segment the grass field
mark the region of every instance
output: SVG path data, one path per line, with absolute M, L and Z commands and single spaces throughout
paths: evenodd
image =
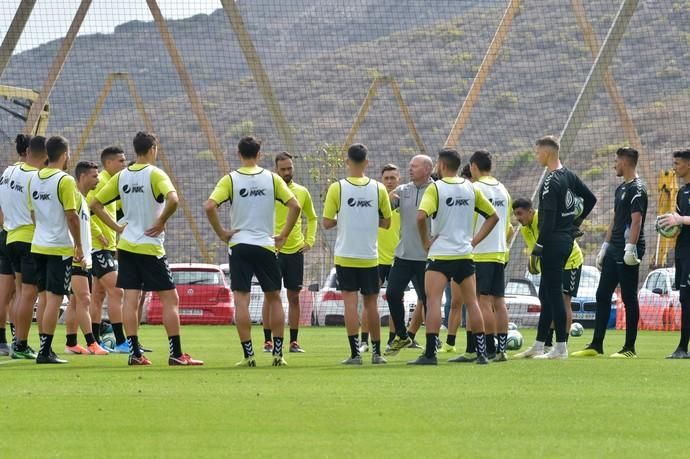
M 637 360 L 512 361 L 484 366 L 441 363 L 438 367 L 411 367 L 404 364 L 418 353 L 407 349 L 384 366 L 343 367 L 338 362 L 348 354 L 345 333 L 341 328 L 308 328 L 301 331 L 300 340 L 307 353 L 286 355 L 290 367 L 272 368 L 268 354 L 258 353 L 258 368 L 234 368 L 242 353 L 233 327 L 185 327 L 183 333 L 184 350 L 208 363 L 202 368 L 168 368 L 166 358 L 167 344 L 162 327 L 143 327 L 141 341 L 154 348 L 152 368 L 126 367 L 126 356 L 71 356 L 68 366 L 38 366 L 31 362 L 0 358 L 1 397 L 0 404 L 0 457 L 397 457 L 560 457 L 688 457 L 687 420 L 690 404 L 687 390 L 690 361 L 667 361 L 662 358 L 676 348 L 677 333 L 641 332 Z M 607 338 L 607 352 L 615 352 L 623 341 L 623 333 L 613 331 Z M 570 350 L 579 349 L 590 340 L 590 329 L 581 338 L 571 338 Z M 528 345 L 535 331 L 522 330 Z M 255 344 L 260 347 L 261 331 L 254 329 Z M 62 344 L 63 328 L 56 332 Z

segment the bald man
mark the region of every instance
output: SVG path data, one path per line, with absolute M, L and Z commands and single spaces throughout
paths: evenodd
M 417 155 L 410 160 L 409 167 L 410 182 L 399 186 L 390 195 L 393 209 L 398 209 L 400 216 L 400 239 L 396 247 L 394 260 L 388 279 L 388 284 L 386 294 L 391 316 L 395 326 L 396 335 L 385 355 L 395 355 L 403 348 L 412 344 L 412 339 L 406 330 L 403 297 L 407 285 L 412 282 L 421 303 L 425 304 L 426 299 L 424 281 L 427 253 L 422 243 L 417 227 L 416 217 L 418 207 L 427 188 L 432 182 L 430 176 L 433 167 L 433 163 L 430 157 L 425 155 Z

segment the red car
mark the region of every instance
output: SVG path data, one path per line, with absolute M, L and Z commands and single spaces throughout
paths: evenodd
M 234 307 L 232 303 L 231 292 L 221 268 L 217 265 L 196 263 L 179 263 L 170 265 L 173 277 L 179 297 L 179 315 L 181 324 L 229 324 L 234 322 Z M 153 291 L 147 306 L 147 324 L 162 324 L 162 307 L 159 296 Z

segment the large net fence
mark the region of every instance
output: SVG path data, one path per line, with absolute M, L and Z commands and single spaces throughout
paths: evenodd
M 381 167 L 390 162 L 400 167 L 406 182 L 408 161 L 417 153 L 436 154 L 443 145 L 456 145 L 465 161 L 475 149 L 492 151 L 495 176 L 505 184 L 513 198 L 533 196 L 542 172 L 533 155 L 534 140 L 545 134 L 565 135 L 571 140 L 561 159 L 592 188 L 599 200 L 580 240 L 587 265 L 592 265 L 611 218 L 614 188 L 621 182 L 612 169 L 617 147 L 631 145 L 641 152 L 639 171 L 650 189 L 650 206 L 645 227 L 648 244 L 641 272 L 641 287 L 651 293 L 641 315 L 655 329 L 674 328 L 668 310 L 677 307 L 675 287 L 656 275 L 645 282 L 648 273 L 673 261 L 672 241 L 659 240 L 654 230 L 654 216 L 669 210 L 677 185 L 671 169 L 671 151 L 686 147 L 690 108 L 690 2 L 678 0 L 529 0 L 525 1 L 489 0 L 254 0 L 189 2 L 180 0 L 8 1 L 0 3 L 2 47 L 0 84 L 35 91 L 21 94 L 4 88 L 0 104 L 0 140 L 4 165 L 14 161 L 13 138 L 42 113 L 28 101 L 50 103 L 39 125 L 70 140 L 74 157 L 96 161 L 105 145 L 121 145 L 133 159 L 131 140 L 136 130 L 153 130 L 161 141 L 161 165 L 174 179 L 184 203 L 167 226 L 166 246 L 171 262 L 227 263 L 226 249 L 209 227 L 202 207 L 218 178 L 239 165 L 234 149 L 240 136 L 251 133 L 263 139 L 263 165 L 271 169 L 274 154 L 285 149 L 295 155 L 296 181 L 309 188 L 320 216 L 328 184 L 344 174 L 342 147 L 351 140 L 367 144 L 371 153 L 369 176 L 379 178 Z M 305 284 L 326 283 L 332 268 L 334 234 L 319 230 L 315 247 L 306 256 Z M 592 270 L 581 283 L 580 319 L 592 319 L 597 273 Z M 514 242 L 505 280 L 525 278 L 526 254 L 520 236 Z M 581 115 L 568 117 L 577 106 Z

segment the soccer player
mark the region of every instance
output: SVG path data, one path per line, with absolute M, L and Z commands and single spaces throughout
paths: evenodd
M 351 354 L 342 363 L 348 365 L 362 365 L 357 333 L 359 328 L 358 303 L 358 291 L 363 295 L 363 315 L 366 314 L 370 329 L 372 348 L 372 364 L 383 364 L 387 362 L 381 354 L 380 327 L 377 300 L 380 289 L 380 280 L 378 270 L 378 228 L 389 229 L 391 219 L 391 208 L 388 193 L 384 185 L 366 176 L 365 172 L 368 165 L 368 148 L 362 144 L 353 144 L 348 149 L 346 162 L 348 173 L 348 177 L 331 184 L 327 192 L 323 215 L 323 225 L 326 230 L 338 227 L 334 252 L 337 277 L 343 296 L 345 312 L 345 322 Z
M 679 290 L 681 309 L 681 328 L 680 339 L 677 349 L 666 358 L 673 359 L 686 359 L 690 358 L 688 351 L 688 343 L 690 339 L 690 149 L 673 152 L 673 168 L 678 178 L 683 182 L 683 186 L 678 192 L 676 199 L 676 211 L 660 219 L 659 224 L 665 227 L 682 226 L 676 241 L 675 248 L 675 284 Z
M 107 225 L 96 215 L 91 215 L 91 222 L 93 255 L 92 253 L 93 265 L 92 271 L 93 279 L 93 292 L 90 310 L 92 321 L 92 330 L 97 341 L 101 341 L 99 335 L 103 303 L 107 293 L 108 305 L 108 312 L 116 342 L 115 348 L 109 348 L 108 352 L 129 354 L 129 349 L 123 327 L 122 308 L 123 290 L 117 287 L 117 273 L 118 267 L 116 257 L 117 233 Z M 126 167 L 126 157 L 124 152 L 119 146 L 108 146 L 101 153 L 101 162 L 103 169 L 99 174 L 97 187 L 87 193 L 87 202 L 91 205 L 99 191 L 104 188 L 110 179 Z M 103 206 L 111 219 L 116 220 L 117 201 Z
M 574 236 L 584 218 L 588 216 L 596 202 L 596 198 L 578 176 L 562 165 L 559 156 L 560 144 L 554 136 L 545 136 L 536 141 L 536 158 L 539 165 L 549 169 L 539 190 L 539 235 L 530 256 L 534 259 L 540 258 L 542 276 L 539 292 L 542 311 L 539 321 L 537 341 L 530 349 L 535 359 L 564 359 L 568 358 L 567 343 L 568 331 L 566 327 L 566 316 L 563 295 L 563 279 L 564 267 L 573 248 Z M 544 343 L 553 319 L 556 336 L 555 346 L 547 353 L 543 355 Z M 576 217 L 576 199 L 582 198 L 582 214 Z
M 29 205 L 35 220 L 35 229 L 30 250 L 35 260 L 37 277 L 38 291 L 46 291 L 46 303 L 44 312 L 41 319 L 40 348 L 36 360 L 37 364 L 55 364 L 68 363 L 56 355 L 51 348 L 60 306 L 65 295 L 69 295 L 72 262 L 84 264 L 80 230 L 80 220 L 76 210 L 78 192 L 75 179 L 64 171 L 69 159 L 69 145 L 66 139 L 60 136 L 53 136 L 45 142 L 48 164 L 30 180 L 28 192 L 30 197 Z
M 250 136 L 239 140 L 237 152 L 241 163 L 241 167 L 220 179 L 205 205 L 205 210 L 210 223 L 218 237 L 229 246 L 230 277 L 236 311 L 235 320 L 244 356 L 237 366 L 256 366 L 251 336 L 251 323 L 249 308 L 252 276 L 256 276 L 264 293 L 273 335 L 273 366 L 286 365 L 283 355 L 283 336 L 285 319 L 280 296 L 281 282 L 281 273 L 276 251 L 283 248 L 298 219 L 301 209 L 299 202 L 284 180 L 278 175 L 258 166 L 261 155 L 261 141 Z M 284 226 L 278 235 L 274 237 L 276 206 L 278 200 L 288 208 Z M 230 202 L 230 230 L 222 226 L 217 208 L 225 202 Z
M 82 263 L 72 262 L 71 287 L 72 292 L 68 306 L 65 312 L 66 338 L 65 353 L 70 354 L 108 355 L 108 351 L 104 350 L 97 342 L 92 331 L 92 324 L 89 309 L 91 300 L 92 241 L 90 211 L 86 199 L 88 192 L 96 188 L 99 181 L 98 165 L 92 162 L 82 161 L 77 164 L 75 170 L 75 176 L 79 193 L 77 197 L 77 213 L 79 217 L 81 242 L 84 255 Z M 87 344 L 86 349 L 77 343 L 77 330 L 79 326 L 82 330 Z M 99 322 L 95 327 L 101 327 Z
M 7 233 L 2 212 L 3 207 L 10 205 L 4 202 L 13 194 L 11 184 L 12 180 L 12 176 L 16 168 L 24 164 L 29 147 L 31 136 L 20 134 L 15 139 L 16 151 L 19 157 L 19 161 L 8 167 L 4 170 L 0 180 L 0 218 L 2 225 L 0 232 L 0 356 L 7 356 L 11 354 L 12 350 L 7 342 L 5 325 L 9 314 L 11 305 L 15 291 L 15 278 L 11 262 L 6 250 Z M 12 325 L 12 320 L 10 316 L 10 322 Z
M 4 226 L 7 230 L 7 242 L 6 251 L 11 262 L 15 277 L 15 297 L 11 315 L 15 327 L 15 341 L 13 345 L 12 358 L 34 360 L 38 357 L 36 353 L 28 344 L 28 335 L 32 321 L 34 306 L 38 295 L 37 282 L 38 284 L 37 268 L 34 257 L 31 253 L 31 244 L 34 235 L 35 227 L 29 206 L 29 182 L 45 164 L 47 158 L 45 146 L 46 137 L 34 136 L 29 143 L 29 149 L 24 162 L 16 167 L 12 175 L 10 186 L 11 193 L 3 199 Z M 44 300 L 39 301 L 39 309 L 43 308 Z M 38 326 L 40 332 L 41 326 L 39 321 Z
M 632 148 L 626 147 L 616 150 L 615 167 L 616 177 L 622 177 L 623 181 L 615 191 L 613 216 L 607 231 L 606 238 L 596 259 L 597 268 L 602 272 L 596 294 L 597 307 L 593 340 L 584 350 L 571 353 L 577 357 L 591 357 L 603 354 L 603 343 L 611 310 L 611 296 L 619 284 L 626 314 L 626 340 L 621 350 L 611 355 L 612 358 L 637 358 L 635 346 L 639 317 L 639 306 L 637 296 L 640 260 L 645 252 L 644 226 L 648 202 L 647 187 L 637 174 L 638 151 Z
M 566 330 L 570 329 L 572 318 L 571 299 L 576 296 L 579 286 L 583 261 L 583 254 L 577 242 L 574 240 L 572 250 L 563 271 L 563 295 L 566 317 Z M 538 213 L 529 199 L 519 198 L 512 202 L 513 213 L 520 224 L 520 232 L 525 242 L 527 250 L 531 253 L 539 236 L 538 221 Z M 541 337 L 546 341 L 541 353 L 548 352 L 552 347 L 553 323 L 552 321 L 548 335 Z M 542 271 L 539 263 L 528 264 L 528 271 L 532 274 L 538 274 Z M 516 358 L 530 358 L 541 354 L 533 353 L 529 349 L 515 355 Z
M 417 218 L 418 231 L 423 245 L 428 251 L 428 263 L 425 276 L 425 284 L 427 303 L 426 322 L 426 350 L 419 358 L 407 363 L 419 365 L 437 365 L 436 347 L 441 321 L 441 299 L 447 283 L 452 280 L 452 295 L 455 301 L 467 305 L 470 327 L 476 339 L 477 347 L 477 364 L 487 364 L 486 350 L 483 319 L 478 305 L 476 291 L 475 267 L 472 258 L 472 249 L 487 237 L 498 221 L 498 216 L 494 208 L 479 189 L 468 180 L 456 176 L 462 162 L 457 150 L 444 149 L 439 152 L 436 169 L 442 177 L 426 190 L 419 207 Z M 485 220 L 478 232 L 474 234 L 474 211 L 483 216 Z M 432 220 L 430 238 L 427 223 L 429 216 Z
M 275 156 L 276 171 L 294 194 L 301 208 L 300 214 L 284 245 L 278 252 L 278 258 L 283 284 L 286 289 L 289 308 L 288 317 L 288 322 L 290 330 L 290 341 L 289 352 L 296 353 L 304 352 L 298 342 L 300 311 L 300 301 L 299 294 L 303 287 L 304 261 L 304 254 L 310 250 L 314 245 L 318 222 L 311 195 L 307 188 L 294 182 L 293 178 L 294 172 L 293 156 L 286 152 L 282 152 Z M 264 352 L 272 352 L 273 344 L 271 340 L 270 317 L 270 307 L 264 298 L 263 312 L 264 332 Z M 288 208 L 279 201 L 275 207 L 275 234 L 279 234 L 287 222 Z M 306 237 L 302 229 L 302 216 L 306 218 L 307 226 Z
M 169 352 L 168 365 L 190 366 L 203 365 L 202 361 L 194 359 L 182 350 L 178 309 L 179 299 L 165 253 L 164 242 L 165 225 L 177 209 L 179 200 L 176 191 L 167 174 L 153 165 L 157 157 L 158 141 L 153 134 L 141 131 L 134 136 L 133 145 L 137 158 L 136 163 L 115 174 L 96 195 L 90 206 L 93 212 L 101 221 L 121 235 L 117 246 L 119 267 L 116 286 L 124 290 L 123 319 L 130 353 L 128 359 L 128 365 L 150 365 L 151 361 L 141 351 L 138 336 L 139 323 L 138 304 L 142 291 L 157 291 L 163 307 L 163 322 L 168 336 Z M 103 207 L 120 198 L 126 226 L 119 226 Z
M 500 362 L 507 361 L 506 349 L 508 325 L 508 313 L 505 303 L 505 265 L 507 261 L 507 241 L 510 225 L 511 197 L 504 185 L 491 175 L 492 167 L 492 159 L 490 153 L 486 151 L 480 150 L 473 153 L 469 160 L 470 169 L 474 185 L 479 188 L 496 210 L 499 221 L 486 238 L 473 248 L 473 257 L 476 268 L 477 287 L 480 307 L 484 321 L 488 359 Z M 479 231 L 484 220 L 483 215 L 477 214 L 475 226 L 475 234 Z M 498 337 L 498 349 L 495 345 L 494 337 Z
M 397 245 L 400 239 L 400 213 L 393 210 L 391 216 L 391 223 L 389 229 L 379 228 L 377 241 L 378 249 L 378 265 L 380 286 L 384 286 L 388 280 L 394 258 L 394 253 Z M 393 164 L 387 164 L 382 168 L 381 175 L 381 180 L 390 196 L 398 186 L 400 182 L 400 173 L 398 167 Z M 366 314 L 362 314 L 360 348 L 361 353 L 368 351 L 368 342 L 369 328 Z M 386 351 L 395 337 L 395 324 L 391 317 L 389 317 L 389 336 Z
M 405 327 L 404 319 L 405 315 L 403 300 L 404 292 L 411 280 L 418 297 L 417 315 L 421 315 L 426 302 L 424 280 L 426 265 L 426 251 L 423 245 L 417 229 L 417 210 L 426 190 L 432 183 L 430 176 L 434 164 L 428 155 L 417 155 L 410 160 L 409 167 L 410 182 L 399 186 L 391 194 L 391 203 L 394 212 L 399 214 L 400 224 L 400 238 L 395 250 L 395 256 L 389 277 L 386 293 L 391 319 L 394 323 L 396 336 L 391 343 L 385 355 L 395 355 L 402 349 L 414 343 Z

